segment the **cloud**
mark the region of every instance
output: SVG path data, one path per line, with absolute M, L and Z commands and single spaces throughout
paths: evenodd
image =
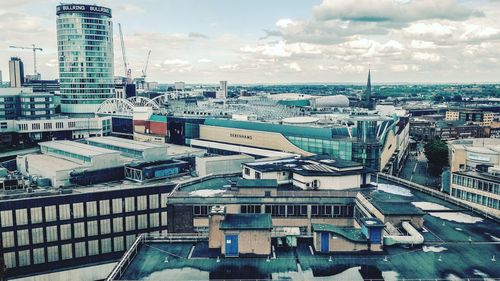
M 206 35 L 201 33 L 195 32 L 190 32 L 188 35 L 189 38 L 197 38 L 206 39 L 209 37 Z
M 441 60 L 440 56 L 436 54 L 432 53 L 422 52 L 414 52 L 412 55 L 412 59 L 419 61 L 437 62 Z
M 290 63 L 285 63 L 284 66 L 288 67 L 290 69 L 298 72 L 302 71 L 302 69 L 298 63 L 294 62 Z
M 197 61 L 200 63 L 209 63 L 213 61 L 211 60 L 212 59 L 202 58 Z
M 484 16 L 482 12 L 472 9 L 460 4 L 455 0 L 414 0 L 406 1 L 384 0 L 325 0 L 319 5 L 314 7 L 313 11 L 316 19 L 323 21 L 338 19 L 345 21 L 374 22 L 411 22 L 420 20 L 433 19 L 464 20 L 476 16 Z

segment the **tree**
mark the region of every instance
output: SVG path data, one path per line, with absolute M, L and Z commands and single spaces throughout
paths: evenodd
M 453 101 L 456 102 L 461 102 L 462 100 L 462 96 L 458 94 L 453 96 Z
M 434 102 L 442 102 L 444 98 L 443 95 L 437 94 L 439 95 L 435 95 L 433 98 Z
M 435 139 L 425 144 L 424 149 L 424 153 L 428 161 L 430 172 L 434 175 L 440 175 L 444 167 L 448 166 L 448 147 L 445 141 L 439 139 Z

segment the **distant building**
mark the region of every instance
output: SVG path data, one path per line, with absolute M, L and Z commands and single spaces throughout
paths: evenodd
M 52 94 L 59 94 L 60 89 L 60 85 L 58 80 L 57 79 L 53 80 L 29 80 L 27 79 L 24 84 L 23 87 L 32 88 L 34 93 L 39 92 L 44 92 Z
M 216 92 L 216 98 L 221 99 L 226 99 L 228 94 L 227 81 L 220 81 L 220 85 L 218 90 Z
M 375 109 L 375 103 L 372 97 L 371 75 L 371 70 L 369 68 L 367 83 L 365 91 L 361 99 L 361 107 L 371 110 Z
M 111 9 L 99 6 L 76 4 L 63 4 L 57 6 L 57 23 L 58 49 L 61 96 L 61 112 L 72 114 L 94 114 L 103 101 L 114 96 L 113 36 L 113 28 L 111 18 Z
M 183 82 L 175 82 L 174 85 L 175 91 L 184 91 L 185 87 L 185 83 Z
M 23 63 L 21 59 L 17 57 L 11 57 L 9 64 L 9 65 L 10 87 L 17 88 L 21 87 L 24 83 L 24 67 Z
M 0 113 L 0 120 L 29 119 L 43 119 L 52 117 L 55 113 L 54 95 L 47 93 L 34 93 L 31 88 L 2 88 L 0 91 Z
M 483 109 L 458 109 L 454 110 L 449 110 L 446 112 L 445 119 L 447 121 L 457 121 L 459 120 L 467 122 L 472 122 L 479 125 L 484 126 L 489 126 L 493 122 L 493 118 L 495 115 L 495 113 L 482 110 Z

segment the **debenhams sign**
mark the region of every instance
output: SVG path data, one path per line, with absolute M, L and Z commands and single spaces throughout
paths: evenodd
M 88 12 L 102 14 L 111 17 L 111 9 L 103 7 L 91 5 L 81 5 L 70 4 L 66 5 L 61 5 L 57 6 L 56 11 L 57 15 L 65 13 L 78 12 Z

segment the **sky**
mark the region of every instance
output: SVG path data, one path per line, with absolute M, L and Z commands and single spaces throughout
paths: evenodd
M 167 83 L 182 81 L 189 83 L 216 83 L 220 80 L 228 80 L 230 84 L 326 83 L 365 82 L 369 66 L 372 71 L 372 83 L 405 82 L 409 83 L 442 82 L 458 83 L 499 82 L 500 78 L 500 0 L 141 0 L 82 0 L 77 3 L 102 5 L 112 9 L 114 28 L 114 51 L 115 75 L 125 75 L 117 23 L 122 25 L 127 56 L 133 76 L 140 76 L 150 49 L 151 54 L 146 80 Z M 62 1 L 44 0 L 0 0 L 0 67 L 4 81 L 8 81 L 8 61 L 11 56 L 20 56 L 25 64 L 25 73 L 33 74 L 33 58 L 31 50 L 10 49 L 9 45 L 26 46 L 34 44 L 44 49 L 37 54 L 37 65 L 43 79 L 58 79 L 55 7 Z

